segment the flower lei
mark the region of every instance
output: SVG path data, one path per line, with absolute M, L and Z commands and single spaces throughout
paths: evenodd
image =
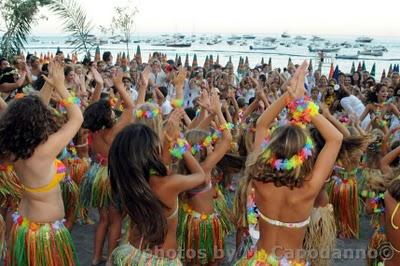
M 271 153 L 268 149 L 269 140 L 265 140 L 262 146 L 265 150 L 263 157 L 268 161 L 272 167 L 279 171 L 289 171 L 298 167 L 302 166 L 305 160 L 309 158 L 312 154 L 312 150 L 314 146 L 314 145 L 310 137 L 307 137 L 306 142 L 304 146 L 298 153 L 294 155 L 289 159 L 279 159 L 274 155 L 270 158 Z
M 182 159 L 184 154 L 191 149 L 189 144 L 183 137 L 183 135 L 181 135 L 181 137 L 177 139 L 175 144 L 173 144 L 169 150 L 170 153 L 172 157 L 179 159 Z
M 157 107 L 149 110 L 137 109 L 135 112 L 136 119 L 137 118 L 152 119 L 157 117 L 161 112 L 159 107 Z
M 182 108 L 184 104 L 184 103 L 183 99 L 175 99 L 171 101 L 171 105 L 174 109 L 178 108 Z
M 305 97 L 304 98 L 300 98 L 292 101 L 288 103 L 287 107 L 288 107 L 291 118 L 290 122 L 293 124 L 303 127 L 307 124 L 311 122 L 311 118 L 319 113 L 319 107 L 312 101 L 309 98 Z
M 232 123 L 227 123 L 222 125 L 211 134 L 210 134 L 204 139 L 202 143 L 197 143 L 192 145 L 191 150 L 192 155 L 194 155 L 201 151 L 202 150 L 216 143 L 219 138 L 221 138 L 223 130 L 230 130 L 235 127 L 234 126 Z
M 373 211 L 373 213 L 382 213 L 386 210 L 385 209 L 384 207 L 379 208 L 379 203 L 384 200 L 384 193 L 376 193 L 373 191 L 364 190 L 363 192 L 362 190 L 361 196 L 367 199 L 369 199 L 368 202 L 370 206 Z

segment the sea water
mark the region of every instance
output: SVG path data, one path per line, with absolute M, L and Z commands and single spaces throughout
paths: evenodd
M 161 34 L 148 35 L 142 34 L 133 36 L 133 41 L 140 41 L 140 43 L 133 43 L 129 44 L 129 52 L 131 59 L 136 51 L 137 45 L 140 45 L 143 62 L 147 62 L 149 55 L 154 52 L 166 53 L 169 59 L 175 59 L 176 55 L 181 56 L 183 64 L 187 53 L 189 56 L 189 63 L 192 63 L 193 55 L 196 53 L 199 65 L 203 65 L 206 56 L 213 55 L 214 62 L 219 55 L 219 63 L 224 66 L 231 56 L 235 68 L 237 67 L 240 57 L 247 57 L 251 68 L 261 63 L 263 57 L 266 64 L 271 57 L 273 68 L 282 68 L 287 67 L 289 56 L 294 64 L 300 63 L 305 59 L 313 61 L 314 70 L 318 67 L 317 63 L 319 59 L 317 53 L 309 52 L 308 45 L 310 45 L 312 36 L 302 35 L 308 39 L 304 41 L 299 41 L 303 46 L 298 46 L 294 37 L 282 39 L 279 35 L 269 34 L 257 34 L 255 40 L 246 40 L 246 45 L 241 46 L 240 43 L 244 41 L 243 39 L 232 45 L 228 45 L 227 41 L 230 35 L 221 35 L 222 42 L 214 45 L 206 45 L 207 39 L 213 39 L 215 35 L 209 34 L 198 34 L 192 38 L 190 34 L 186 34 L 187 38 L 195 39 L 191 47 L 181 48 L 175 48 L 163 46 L 153 46 L 150 41 L 157 40 L 162 40 Z M 335 54 L 344 55 L 356 55 L 358 51 L 364 50 L 362 47 L 356 48 L 347 48 L 341 47 L 341 51 L 324 55 L 328 62 L 322 66 L 322 73 L 328 75 L 331 61 L 336 66 L 337 64 L 342 72 L 349 73 L 353 60 L 357 69 L 358 63 L 364 61 L 368 71 L 370 71 L 374 63 L 376 63 L 376 78 L 379 79 L 384 68 L 387 72 L 390 64 L 400 64 L 400 37 L 375 37 L 371 43 L 366 44 L 366 46 L 374 46 L 383 45 L 389 50 L 380 57 L 366 56 L 360 55 L 358 60 L 335 59 Z M 49 52 L 54 54 L 58 47 L 66 54 L 71 53 L 74 49 L 70 44 L 66 43 L 68 36 L 35 36 L 36 42 L 29 38 L 26 47 L 26 52 L 30 52 L 45 53 Z M 254 45 L 254 41 L 260 41 L 265 37 L 274 37 L 278 40 L 274 43 L 279 47 L 275 50 L 259 51 L 250 50 L 250 45 Z M 319 43 L 323 46 L 328 41 L 333 44 L 347 42 L 354 46 L 357 36 L 321 36 L 325 40 Z M 111 51 L 115 58 L 118 53 L 122 52 L 126 52 L 126 43 L 114 44 L 109 43 L 100 46 L 101 52 L 107 51 Z M 279 42 L 291 43 L 291 47 L 286 47 Z M 200 41 L 200 37 L 206 40 Z M 94 55 L 94 48 L 91 53 Z

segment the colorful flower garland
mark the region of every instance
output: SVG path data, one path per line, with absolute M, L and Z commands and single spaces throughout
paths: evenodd
M 215 130 L 212 134 L 208 135 L 203 141 L 202 143 L 197 143 L 192 145 L 191 150 L 192 155 L 195 155 L 202 150 L 216 143 L 219 138 L 221 138 L 223 130 L 230 130 L 235 127 L 234 126 L 232 123 L 227 123 L 220 126 L 219 129 Z
M 291 115 L 291 120 L 289 121 L 293 124 L 304 127 L 305 125 L 306 124 L 311 122 L 312 117 L 318 114 L 319 113 L 319 109 L 318 105 L 317 105 L 307 97 L 303 97 L 305 98 L 300 98 L 293 101 L 289 102 L 287 106 L 289 110 L 289 114 Z
M 156 107 L 149 110 L 145 110 L 141 109 L 140 108 L 135 111 L 135 114 L 136 118 L 152 119 L 157 117 L 161 112 L 159 107 Z
M 75 104 L 79 106 L 80 106 L 81 102 L 79 98 L 77 97 L 69 96 L 68 98 L 64 99 L 63 99 L 58 103 L 60 103 L 60 107 L 64 107 L 63 108 L 73 105 L 71 104 Z
M 289 171 L 298 167 L 302 166 L 305 160 L 309 158 L 312 154 L 312 150 L 314 146 L 314 145 L 311 138 L 307 136 L 306 142 L 304 146 L 298 153 L 294 155 L 289 159 L 277 159 L 274 154 L 274 156 L 270 157 L 270 151 L 268 150 L 269 140 L 265 140 L 262 147 L 265 149 L 263 157 L 268 161 L 272 167 L 279 171 Z
M 182 159 L 184 154 L 188 151 L 192 149 L 191 148 L 188 142 L 185 140 L 181 134 L 181 137 L 177 139 L 175 144 L 172 145 L 169 151 L 170 151 L 171 156 L 178 159 Z

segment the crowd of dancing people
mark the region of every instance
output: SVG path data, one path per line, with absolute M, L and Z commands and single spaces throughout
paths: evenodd
M 92 265 L 243 265 L 299 266 L 304 265 L 331 266 L 337 239 L 360 239 L 360 217 L 369 216 L 372 235 L 366 248 L 369 266 L 400 265 L 400 173 L 399 169 L 400 141 L 400 80 L 398 72 L 390 71 L 378 81 L 366 71 L 341 72 L 333 78 L 322 74 L 306 61 L 298 65 L 291 63 L 284 69 L 273 68 L 271 61 L 252 68 L 242 62 L 237 71 L 230 60 L 225 67 L 207 57 L 203 67 L 195 60 L 192 65 L 167 58 L 165 54 L 153 53 L 146 63 L 138 54 L 132 61 L 118 57 L 116 61 L 109 51 L 83 62 L 71 60 L 60 51 L 46 62 L 32 54 L 0 60 L 0 256 L 7 266 L 81 265 L 71 234 L 76 223 L 87 224 L 97 223 L 93 238 Z M 230 234 L 236 235 L 236 248 L 233 256 L 228 256 L 225 239 Z M 382 247 L 389 247 L 389 252 L 381 252 Z M 102 255 L 107 240 L 106 256 Z

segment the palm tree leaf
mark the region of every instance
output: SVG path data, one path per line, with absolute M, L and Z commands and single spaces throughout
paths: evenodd
M 69 32 L 72 40 L 71 44 L 74 46 L 74 51 L 83 51 L 87 53 L 94 47 L 94 43 L 88 38 L 90 33 L 93 29 L 91 22 L 87 18 L 85 10 L 74 0 L 50 0 L 50 9 L 56 14 L 64 21 L 63 25 L 65 31 Z

